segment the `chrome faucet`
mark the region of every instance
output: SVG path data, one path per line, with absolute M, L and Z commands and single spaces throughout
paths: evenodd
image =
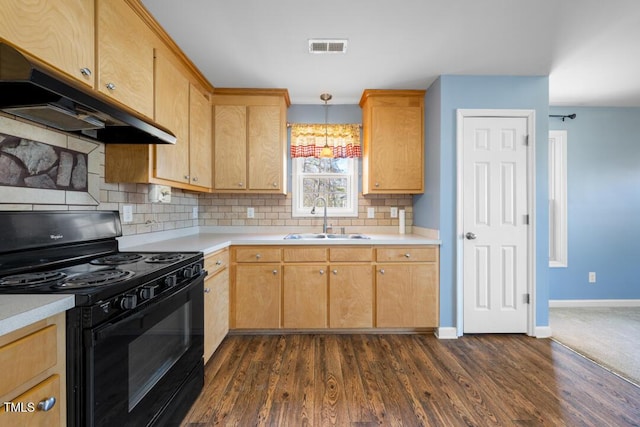
M 327 202 L 325 198 L 321 197 L 317 197 L 314 201 L 313 203 L 313 207 L 310 213 L 315 214 L 317 203 L 320 200 L 324 202 L 324 206 L 323 227 L 323 233 L 326 234 L 327 232 Z

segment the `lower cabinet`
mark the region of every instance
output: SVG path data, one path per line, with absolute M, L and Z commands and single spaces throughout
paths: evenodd
M 0 337 L 0 398 L 3 404 L 0 408 L 0 425 L 15 426 L 66 426 L 66 381 L 65 358 L 65 313 L 61 313 Z
M 283 328 L 327 328 L 327 266 L 323 264 L 315 265 L 284 265 L 283 294 Z
M 438 326 L 439 316 L 439 270 L 438 251 L 436 247 L 424 248 L 380 248 L 376 250 L 376 304 L 376 326 L 383 328 L 434 328 Z
M 204 289 L 204 359 L 206 364 L 229 331 L 229 257 L 228 248 L 209 255 L 205 258 L 205 268 L 209 273 L 205 280 Z
M 377 247 L 321 246 L 302 245 L 280 247 L 240 246 L 232 248 L 231 275 L 231 329 L 341 329 L 394 328 L 426 329 L 438 327 L 439 315 L 439 273 L 438 248 L 433 246 L 397 247 L 381 246 Z

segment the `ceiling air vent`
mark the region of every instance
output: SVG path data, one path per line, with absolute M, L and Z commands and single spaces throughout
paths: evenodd
M 346 53 L 348 39 L 309 39 L 309 53 L 321 54 L 340 53 Z

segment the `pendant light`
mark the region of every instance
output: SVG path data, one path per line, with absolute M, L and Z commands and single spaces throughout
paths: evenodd
M 328 144 L 328 107 L 327 102 L 332 99 L 332 95 L 328 93 L 324 93 L 320 95 L 320 100 L 324 101 L 325 113 L 325 144 L 320 153 L 319 158 L 333 158 L 333 151 Z

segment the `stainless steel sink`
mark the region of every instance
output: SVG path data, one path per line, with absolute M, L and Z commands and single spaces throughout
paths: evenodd
M 284 237 L 284 239 L 303 240 L 331 239 L 370 239 L 370 237 L 363 234 L 339 234 L 317 233 L 290 233 Z

